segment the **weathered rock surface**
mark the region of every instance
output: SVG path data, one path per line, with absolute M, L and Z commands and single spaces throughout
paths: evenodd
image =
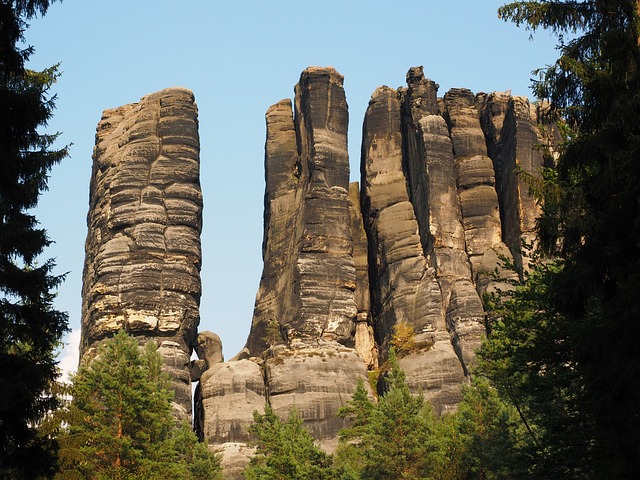
M 249 359 L 236 361 L 226 362 L 213 365 L 202 376 L 200 380 L 201 409 L 202 415 L 199 414 L 197 429 L 208 443 L 218 445 L 226 443 L 249 442 L 247 427 L 252 421 L 254 411 L 263 412 L 266 396 L 265 383 L 262 369 L 259 363 Z
M 247 427 L 268 402 L 283 419 L 294 406 L 321 445 L 329 451 L 336 447 L 338 430 L 345 424 L 336 414 L 354 393 L 357 381 L 385 362 L 398 325 L 412 329 L 415 346 L 399 356 L 412 391 L 422 390 L 439 413 L 454 409 L 461 398 L 460 385 L 466 382 L 485 328 L 481 293 L 503 287 L 509 272 L 493 275 L 503 255 L 522 263 L 518 250 L 522 240 L 531 241 L 539 211 L 520 172 L 535 178 L 546 161 L 539 146 L 553 144 L 554 130 L 543 122 L 540 108 L 508 93 L 475 94 L 465 89 L 453 89 L 438 99 L 438 85 L 425 77 L 421 66 L 408 70 L 407 86 L 397 90 L 384 86 L 373 93 L 364 119 L 360 183 L 350 183 L 347 144 L 348 109 L 341 75 L 332 68 L 310 67 L 302 73 L 293 100 L 281 100 L 266 112 L 263 272 L 255 303 L 251 330 L 243 351 L 225 363 L 219 337 L 207 331 L 197 335 L 202 197 L 199 187 L 197 111 L 190 91 L 173 88 L 144 97 L 139 103 L 105 111 L 96 135 L 83 292 L 83 354 L 87 356 L 97 343 L 123 327 L 144 342 L 155 340 L 174 382 L 177 407 L 185 417 L 190 407 L 191 381 L 199 381 L 195 395 L 195 428 L 212 449 L 222 451 L 226 477 L 238 479 L 252 452 Z M 193 348 L 200 358 L 190 360 Z
M 466 249 L 476 273 L 484 255 L 489 251 L 502 247 L 501 227 L 498 200 L 495 188 L 495 175 L 492 161 L 487 155 L 486 141 L 480 124 L 479 113 L 475 105 L 475 95 L 467 89 L 452 89 L 443 97 L 446 108 L 445 116 L 448 122 L 453 146 L 456 169 L 457 184 L 465 233 Z
M 226 443 L 213 448 L 214 452 L 221 454 L 221 465 L 224 475 L 225 480 L 244 480 L 243 471 L 256 451 L 255 447 L 250 446 L 245 443 Z
M 99 341 L 124 328 L 142 341 L 155 340 L 173 380 L 178 411 L 187 416 L 191 411 L 190 355 L 195 342 L 199 315 L 201 250 L 200 245 L 201 216 L 203 203 L 199 182 L 199 146 L 197 110 L 192 93 L 187 89 L 171 88 L 146 96 L 136 103 L 105 111 L 97 128 L 90 193 L 85 265 L 83 274 L 82 355 L 88 354 Z
M 256 300 L 252 327 L 247 346 L 251 355 L 261 355 L 268 345 L 265 341 L 268 325 L 273 324 L 282 332 L 278 341 L 293 344 L 323 339 L 346 343 L 352 341 L 353 322 L 357 314 L 355 297 L 356 277 L 349 219 L 349 171 L 347 147 L 348 114 L 341 76 L 333 69 L 308 68 L 302 75 L 296 89 L 294 119 L 290 101 L 285 100 L 271 107 L 267 113 L 265 220 L 265 236 L 263 244 L 264 270 Z
M 424 255 L 414 210 L 407 191 L 406 180 L 403 170 L 403 138 L 401 124 L 400 100 L 396 91 L 387 87 L 381 87 L 374 92 L 365 116 L 362 156 L 363 211 L 369 242 L 372 308 L 377 339 L 384 352 L 388 348 L 394 326 L 400 323 L 406 323 L 412 327 L 420 340 L 430 343 L 434 332 L 444 327 L 444 315 L 441 304 L 441 292 L 435 277 L 435 269 L 429 266 Z
M 332 451 L 337 445 L 337 431 L 347 425 L 344 420 L 337 416 L 338 409 L 345 405 L 350 399 L 355 390 L 357 379 L 366 380 L 367 370 L 362 358 L 351 348 L 345 347 L 333 342 L 319 342 L 318 345 L 304 348 L 283 350 L 274 357 L 266 361 L 266 380 L 268 387 L 269 402 L 279 416 L 287 418 L 292 407 L 295 408 L 313 435 L 325 449 Z
M 414 331 L 417 349 L 402 359 L 409 385 L 415 390 L 421 388 L 439 411 L 454 407 L 460 400 L 459 388 L 465 377 L 466 367 L 452 343 L 452 337 L 460 344 L 466 341 L 455 329 L 461 317 L 483 330 L 477 317 L 482 318 L 482 309 L 476 293 L 477 307 L 465 318 L 463 309 L 458 309 L 456 318 L 449 314 L 448 306 L 453 290 L 468 285 L 474 294 L 469 265 L 464 249 L 464 238 L 455 183 L 451 145 L 444 119 L 437 114 L 436 85 L 422 76 L 422 69 L 411 69 L 407 77 L 409 87 L 399 92 L 383 86 L 374 92 L 365 117 L 362 156 L 363 209 L 370 250 L 372 314 L 375 320 L 376 336 L 385 357 L 395 328 L 400 323 L 410 325 Z

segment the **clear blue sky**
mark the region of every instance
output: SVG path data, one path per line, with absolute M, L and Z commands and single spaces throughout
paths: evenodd
M 48 249 L 45 256 L 57 258 L 57 273 L 70 272 L 57 297 L 56 307 L 69 312 L 71 328 L 80 329 L 81 288 L 90 170 L 95 128 L 103 110 L 139 100 L 141 96 L 173 85 L 193 89 L 199 108 L 201 147 L 201 180 L 205 203 L 204 215 L 201 320 L 200 330 L 213 330 L 222 337 L 225 355 L 229 359 L 243 346 L 250 325 L 254 299 L 262 270 L 261 255 L 264 176 L 263 166 L 265 132 L 264 113 L 271 104 L 291 96 L 301 71 L 309 65 L 332 66 L 345 76 L 345 89 L 350 112 L 349 145 L 353 181 L 358 179 L 362 119 L 371 94 L 378 85 L 402 86 L 409 67 L 423 65 L 426 76 L 439 83 L 441 96 L 451 87 L 466 87 L 475 92 L 512 90 L 513 94 L 530 96 L 531 71 L 556 59 L 553 39 L 545 32 L 538 32 L 531 42 L 528 31 L 497 19 L 497 8 L 504 2 L 489 0 L 464 0 L 399 2 L 390 0 L 257 1 L 173 0 L 68 0 L 53 4 L 45 18 L 33 20 L 26 33 L 27 41 L 37 49 L 29 68 L 40 69 L 59 62 L 63 73 L 54 89 L 58 96 L 57 109 L 48 131 L 62 131 L 61 143 L 73 143 L 70 157 L 52 171 L 48 190 L 35 213 L 56 244 Z

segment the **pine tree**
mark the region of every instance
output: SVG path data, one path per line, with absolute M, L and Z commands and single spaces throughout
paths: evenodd
M 244 476 L 249 480 L 325 480 L 333 479 L 331 464 L 331 456 L 322 451 L 314 442 L 313 438 L 303 425 L 302 421 L 296 410 L 292 409 L 286 422 L 282 422 L 275 413 L 272 407 L 266 404 L 264 415 L 254 411 L 254 421 L 248 430 L 255 438 L 256 454 L 250 461 L 244 472 Z
M 68 426 L 61 436 L 61 470 L 56 478 L 64 479 L 79 478 L 97 479 L 104 478 L 122 479 L 139 478 L 151 479 L 172 478 L 196 479 L 219 478 L 219 461 L 206 451 L 206 446 L 198 444 L 196 436 L 188 426 L 178 427 L 172 414 L 172 393 L 167 375 L 162 372 L 162 361 L 151 341 L 141 350 L 136 340 L 122 331 L 102 345 L 97 356 L 89 365 L 81 367 L 73 380 L 72 394 L 73 398 L 66 416 Z
M 469 438 L 460 432 L 460 427 L 456 414 L 445 414 L 435 422 L 432 438 L 432 442 L 434 446 L 434 450 L 430 457 L 430 480 L 470 480 L 474 477 L 465 468 L 468 464 L 465 457 L 468 451 Z
M 432 469 L 431 457 L 434 452 L 433 435 L 435 419 L 431 408 L 422 395 L 411 395 L 405 380 L 405 375 L 398 363 L 393 347 L 389 352 L 388 369 L 383 380 L 383 393 L 376 404 L 368 399 L 364 385 L 360 384 L 348 405 L 341 410 L 341 415 L 352 420 L 352 426 L 341 431 L 340 436 L 342 441 L 337 455 L 342 478 L 383 479 L 419 479 L 429 477 Z
M 339 430 L 339 445 L 335 452 L 334 467 L 336 471 L 336 477 L 344 480 L 359 479 L 365 465 L 363 451 L 363 439 L 367 433 L 373 412 L 378 406 L 370 400 L 363 379 L 359 379 L 355 391 L 347 405 L 339 409 L 338 416 L 349 420 L 350 426 Z
M 557 35 L 560 58 L 550 67 L 541 71 L 534 88 L 540 98 L 549 100 L 552 110 L 564 125 L 565 139 L 559 150 L 556 172 L 547 177 L 552 187 L 541 200 L 540 239 L 545 251 L 558 257 L 557 270 L 535 280 L 546 292 L 528 312 L 536 317 L 527 325 L 533 328 L 528 349 L 520 349 L 519 378 L 534 387 L 525 406 L 535 413 L 541 429 L 540 448 L 548 450 L 548 477 L 640 478 L 640 353 L 640 303 L 637 298 L 640 287 L 640 160 L 640 2 L 636 0 L 609 0 L 563 1 L 520 1 L 503 6 L 499 12 L 502 17 L 532 29 L 547 28 Z
M 529 457 L 527 469 L 533 474 L 549 478 L 579 478 L 591 469 L 592 446 L 591 435 L 580 422 L 575 421 L 580 415 L 580 406 L 576 394 L 583 384 L 573 358 L 574 346 L 567 340 L 566 321 L 549 302 L 553 278 L 563 267 L 555 262 L 543 263 L 534 258 L 530 263 L 531 268 L 512 290 L 486 297 L 490 334 L 478 353 L 480 360 L 476 374 L 488 377 L 496 387 L 503 402 L 515 408 L 525 433 L 524 455 Z
M 389 369 L 384 378 L 384 392 L 371 416 L 371 421 L 362 442 L 366 447 L 364 451 L 365 465 L 362 472 L 362 479 L 419 479 L 428 477 L 430 470 L 430 456 L 433 451 L 432 437 L 434 421 L 433 411 L 422 395 L 412 395 L 407 386 L 404 372 L 399 366 L 393 349 L 391 348 L 388 361 Z
M 455 457 L 459 460 L 462 471 L 466 472 L 466 478 L 475 478 L 491 480 L 527 477 L 528 471 L 528 463 L 525 457 L 527 450 L 527 443 L 530 439 L 522 422 L 513 406 L 501 400 L 497 392 L 486 379 L 478 376 L 474 378 L 471 385 L 463 387 L 463 399 L 454 415 L 452 415 L 455 425 L 455 437 L 460 438 L 462 446 L 459 452 L 451 452 L 450 457 Z
M 45 14 L 51 2 L 45 0 L 14 1 L 0 3 L 0 393 L 0 478 L 31 479 L 50 474 L 55 464 L 56 442 L 49 436 L 37 434 L 37 426 L 46 413 L 57 407 L 57 400 L 51 388 L 58 375 L 54 352 L 67 328 L 67 315 L 53 308 L 54 291 L 64 278 L 53 274 L 54 263 L 51 259 L 38 264 L 38 257 L 51 242 L 30 211 L 37 203 L 41 192 L 46 189 L 49 170 L 68 154 L 66 149 L 51 149 L 58 136 L 40 133 L 52 115 L 55 97 L 50 96 L 49 92 L 58 75 L 57 66 L 38 72 L 27 70 L 25 65 L 33 51 L 32 47 L 21 48 L 28 19 L 37 14 Z

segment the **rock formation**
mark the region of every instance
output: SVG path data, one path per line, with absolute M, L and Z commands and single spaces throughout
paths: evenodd
M 552 143 L 553 129 L 541 121 L 542 109 L 508 93 L 475 94 L 466 89 L 453 89 L 438 99 L 438 84 L 424 77 L 422 66 L 409 69 L 406 87 L 395 89 L 384 86 L 374 91 L 364 118 L 360 183 L 350 183 L 347 143 L 348 112 L 342 76 L 332 68 L 311 67 L 303 72 L 295 89 L 295 99 L 278 101 L 266 112 L 263 272 L 256 298 L 251 330 L 243 351 L 225 363 L 219 336 L 209 332 L 197 333 L 202 195 L 199 190 L 197 113 L 191 92 L 173 88 L 144 97 L 139 103 L 105 111 L 96 135 L 83 292 L 83 354 L 87 355 L 98 342 L 123 327 L 143 341 L 156 340 L 174 381 L 177 404 L 185 416 L 190 410 L 190 381 L 197 381 L 194 422 L 197 432 L 213 448 L 222 451 L 226 476 L 236 479 L 253 452 L 247 427 L 266 401 L 284 418 L 294 406 L 319 443 L 332 451 L 344 421 L 335 414 L 350 398 L 360 378 L 369 386 L 367 371 L 383 371 L 390 347 L 396 347 L 412 391 L 422 390 L 439 413 L 455 408 L 461 398 L 460 385 L 468 381 L 476 350 L 484 333 L 483 293 L 503 286 L 510 273 L 500 270 L 500 256 L 525 262 L 520 254 L 521 240 L 532 241 L 538 208 L 528 191 L 526 176 L 536 179 L 545 160 L 541 146 Z M 399 335 L 400 330 L 412 337 L 406 345 Z M 194 348 L 200 359 L 189 361 Z
M 264 269 L 256 299 L 252 328 L 245 348 L 239 356 L 206 372 L 201 379 L 203 430 L 204 438 L 211 444 L 229 448 L 230 444 L 248 441 L 246 426 L 251 422 L 253 410 L 262 411 L 267 400 L 277 413 L 286 417 L 293 405 L 316 437 L 330 450 L 343 423 L 336 413 L 354 393 L 358 377 L 366 381 L 367 364 L 373 366 L 377 360 L 369 316 L 366 247 L 356 188 L 350 196 L 347 138 L 348 113 L 342 78 L 334 69 L 309 68 L 303 72 L 295 91 L 295 105 L 286 99 L 271 107 L 266 114 L 267 132 L 265 159 L 266 180 L 265 203 L 265 229 L 263 247 Z M 354 236 L 360 241 L 354 250 Z M 230 397 L 234 411 L 229 413 Z
M 538 210 L 517 174 L 518 168 L 538 176 L 542 157 L 538 145 L 547 141 L 538 130 L 536 111 L 507 93 L 475 94 L 465 89 L 453 89 L 438 99 L 438 85 L 424 77 L 421 67 L 409 69 L 406 88 L 379 87 L 373 94 L 364 119 L 360 184 L 348 184 L 347 109 L 341 76 L 331 68 L 305 69 L 295 90 L 295 101 L 284 100 L 272 106 L 266 113 L 265 178 L 266 182 L 263 250 L 264 269 L 256 299 L 251 331 L 244 350 L 237 357 L 206 372 L 202 377 L 201 422 L 204 439 L 222 448 L 237 474 L 243 452 L 237 449 L 249 440 L 246 429 L 254 410 L 260 411 L 266 400 L 284 417 L 294 405 L 320 443 L 331 450 L 342 422 L 334 414 L 353 392 L 357 380 L 384 362 L 400 325 L 413 331 L 413 349 L 402 352 L 400 362 L 412 390 L 422 390 L 439 413 L 454 408 L 461 399 L 460 385 L 466 382 L 484 331 L 483 292 L 497 288 L 511 274 L 500 271 L 500 256 L 518 258 L 520 239 L 531 233 Z
M 429 244 L 429 234 L 422 234 L 407 184 L 404 166 L 407 156 L 424 165 L 424 148 L 418 131 L 403 134 L 403 130 L 415 125 L 406 125 L 423 112 L 418 109 L 406 111 L 402 105 L 411 103 L 410 91 L 402 103 L 399 92 L 383 86 L 374 92 L 365 116 L 363 132 L 362 164 L 361 169 L 363 190 L 362 195 L 363 210 L 368 238 L 371 281 L 372 314 L 377 340 L 384 358 L 391 344 L 391 339 L 395 328 L 402 323 L 411 327 L 415 333 L 416 348 L 401 359 L 401 365 L 406 371 L 411 387 L 422 386 L 427 396 L 440 408 L 453 407 L 459 400 L 459 387 L 464 379 L 464 371 L 452 347 L 450 335 L 446 327 L 442 292 L 430 254 L 426 252 L 421 237 Z M 436 104 L 435 89 L 429 102 L 428 92 L 420 92 L 422 98 L 414 103 L 425 107 Z M 428 203 L 424 203 L 425 210 L 418 213 L 428 222 Z M 426 185 L 422 182 L 423 201 L 428 202 Z M 415 189 L 420 188 L 416 180 Z
M 191 412 L 191 390 L 190 357 L 195 343 L 199 318 L 201 248 L 200 237 L 203 201 L 199 181 L 199 144 L 197 110 L 192 93 L 186 89 L 171 88 L 146 96 L 136 103 L 105 111 L 97 128 L 90 193 L 83 289 L 81 356 L 89 355 L 99 341 L 123 329 L 139 338 L 142 343 L 152 340 L 157 343 L 176 392 L 175 405 L 179 416 L 188 417 Z

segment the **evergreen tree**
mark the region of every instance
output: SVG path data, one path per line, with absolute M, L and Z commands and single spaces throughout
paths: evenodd
M 432 442 L 434 446 L 434 451 L 430 457 L 431 473 L 429 480 L 459 480 L 477 478 L 466 473 L 468 473 L 465 469 L 466 462 L 465 455 L 467 454 L 469 441 L 467 436 L 461 434 L 456 414 L 445 414 L 436 420 L 432 437 Z
M 485 299 L 489 313 L 490 334 L 480 349 L 477 373 L 488 377 L 497 388 L 503 401 L 514 408 L 526 433 L 523 451 L 529 459 L 527 468 L 532 474 L 550 478 L 579 478 L 591 469 L 592 443 L 584 424 L 576 421 L 580 414 L 577 392 L 582 383 L 573 355 L 575 348 L 566 340 L 565 319 L 553 309 L 550 303 L 552 278 L 563 268 L 554 262 L 541 263 L 535 258 L 530 264 L 532 269 L 524 274 L 524 279 L 512 290 L 489 296 Z
M 29 210 L 36 206 L 41 192 L 46 190 L 49 170 L 68 154 L 66 149 L 51 149 L 57 136 L 40 133 L 39 129 L 46 126 L 52 115 L 55 98 L 48 94 L 58 75 L 57 66 L 38 72 L 27 70 L 25 64 L 33 52 L 33 47 L 22 47 L 27 20 L 38 14 L 45 14 L 51 2 L 45 0 L 15 1 L 0 2 L 0 393 L 0 478 L 31 479 L 50 474 L 55 462 L 55 441 L 49 436 L 37 434 L 37 426 L 45 414 L 57 407 L 57 400 L 51 388 L 58 375 L 54 352 L 67 328 L 67 315 L 53 308 L 54 291 L 64 278 L 53 274 L 54 263 L 51 259 L 38 265 L 37 258 L 51 242 Z
M 257 448 L 256 454 L 250 461 L 244 472 L 244 476 L 249 480 L 328 480 L 334 478 L 331 466 L 331 456 L 322 451 L 314 442 L 313 438 L 303 425 L 302 421 L 294 408 L 291 412 L 287 421 L 283 423 L 267 403 L 264 415 L 254 411 L 254 423 L 249 427 L 249 431 L 256 439 L 255 443 Z
M 365 465 L 363 451 L 363 439 L 367 433 L 371 420 L 373 412 L 378 406 L 370 400 L 362 379 L 358 379 L 356 390 L 347 405 L 341 408 L 338 413 L 339 417 L 349 419 L 350 426 L 339 431 L 339 444 L 335 454 L 334 465 L 336 472 L 336 477 L 344 480 L 359 479 Z
M 339 432 L 340 441 L 334 463 L 334 477 L 343 480 L 371 479 L 496 480 L 515 478 L 527 478 L 529 466 L 526 430 L 514 407 L 501 399 L 485 379 L 476 378 L 472 384 L 463 388 L 464 397 L 456 412 L 436 418 L 422 395 L 411 395 L 405 380 L 405 373 L 400 369 L 393 350 L 389 354 L 388 371 L 384 377 L 384 392 L 377 403 L 370 400 L 363 382 L 359 382 L 356 391 L 347 405 L 340 410 L 339 415 L 351 421 L 351 425 Z
M 434 418 L 432 409 L 421 394 L 415 396 L 411 394 L 405 380 L 405 373 L 399 366 L 393 349 L 391 349 L 388 360 L 389 370 L 384 378 L 384 392 L 372 414 L 370 424 L 363 438 L 365 464 L 362 474 L 362 479 L 418 479 L 427 477 L 430 470 L 430 455 L 433 450 L 432 437 Z
M 451 415 L 456 428 L 451 437 L 454 446 L 458 438 L 459 451 L 450 451 L 449 458 L 458 460 L 466 478 L 493 480 L 527 477 L 529 463 L 525 458 L 528 436 L 521 421 L 512 405 L 503 402 L 494 388 L 482 377 L 476 377 L 471 385 L 463 387 L 463 399 L 454 415 Z M 440 424 L 447 424 L 446 417 Z
M 556 173 L 545 176 L 548 184 L 541 202 L 540 239 L 545 251 L 560 258 L 553 268 L 528 281 L 515 303 L 508 305 L 509 314 L 515 314 L 521 301 L 529 302 L 522 321 L 514 317 L 507 322 L 518 329 L 502 334 L 501 342 L 520 356 L 507 362 L 515 383 L 533 387 L 521 406 L 535 417 L 539 427 L 539 451 L 544 452 L 547 478 L 576 478 L 591 477 L 640 478 L 640 349 L 640 303 L 637 298 L 640 287 L 640 99 L 640 1 L 631 0 L 541 1 L 514 2 L 499 9 L 500 16 L 532 29 L 547 28 L 558 35 L 560 58 L 542 73 L 534 88 L 539 97 L 548 100 L 564 127 L 565 139 L 559 150 Z
M 405 374 L 398 364 L 393 347 L 389 353 L 388 370 L 384 378 L 384 391 L 377 404 L 370 402 L 361 383 L 348 405 L 341 414 L 353 420 L 353 426 L 342 431 L 340 435 L 343 441 L 338 452 L 338 458 L 345 478 L 382 479 L 419 479 L 429 477 L 432 467 L 432 456 L 434 452 L 433 435 L 435 419 L 431 408 L 422 395 L 412 395 L 405 381 Z M 362 462 L 345 467 L 348 458 Z
M 87 366 L 81 367 L 73 381 L 72 393 L 73 397 L 66 417 L 68 425 L 61 437 L 61 470 L 57 477 L 61 479 L 81 478 L 96 479 L 106 478 L 121 479 L 158 479 L 171 478 L 198 479 L 219 478 L 219 461 L 206 451 L 206 446 L 198 444 L 197 438 L 189 426 L 177 427 L 172 412 L 173 393 L 170 389 L 168 377 L 162 371 L 162 361 L 153 342 L 147 343 L 142 352 L 136 340 L 122 331 L 102 345 L 96 358 Z

